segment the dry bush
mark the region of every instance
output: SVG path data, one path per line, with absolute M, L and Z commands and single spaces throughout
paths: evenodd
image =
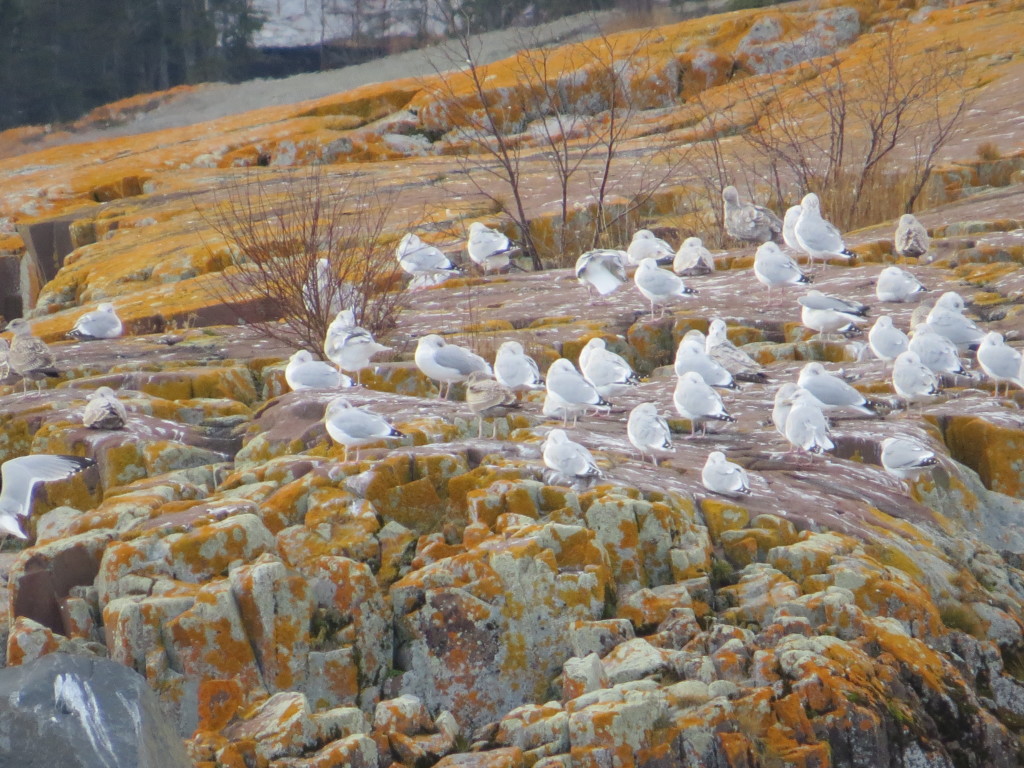
M 223 273 L 223 284 L 216 297 L 263 335 L 321 355 L 327 326 L 341 308 L 353 309 L 357 323 L 381 337 L 395 325 L 406 299 L 391 247 L 384 244 L 383 230 L 394 203 L 392 195 L 381 193 L 372 183 L 353 179 L 328 179 L 318 165 L 304 171 L 276 177 L 252 174 L 225 188 L 212 208 L 196 207 L 202 217 L 227 245 L 232 263 Z M 259 309 L 255 315 L 251 309 L 254 302 Z M 326 271 L 319 266 L 326 259 Z
M 1002 155 L 997 144 L 992 141 L 986 141 L 978 144 L 976 148 L 976 155 L 979 160 L 990 162 L 998 160 L 1002 157 Z
M 543 268 L 540 251 L 553 251 L 559 264 L 573 263 L 581 251 L 602 245 L 617 245 L 631 226 L 659 188 L 677 172 L 672 160 L 660 152 L 625 150 L 625 142 L 633 136 L 635 114 L 651 106 L 649 90 L 637 85 L 657 78 L 652 61 L 645 53 L 649 36 L 643 35 L 623 48 L 605 34 L 569 47 L 544 47 L 526 33 L 520 34 L 521 49 L 511 67 L 515 83 L 497 91 L 487 85 L 488 73 L 479 66 L 474 40 L 463 30 L 454 41 L 454 53 L 445 64 L 461 68 L 455 73 L 435 65 L 436 78 L 424 83 L 454 140 L 465 148 L 456 157 L 476 191 L 515 223 L 525 252 L 530 255 L 535 269 Z M 557 186 L 557 211 L 551 233 L 538 236 L 527 213 L 535 189 L 527 188 L 527 163 L 531 163 L 538 179 L 537 164 L 546 165 Z
M 806 62 L 794 70 L 744 80 L 741 85 L 744 101 L 756 116 L 756 125 L 741 136 L 751 150 L 748 174 L 769 184 L 771 200 L 780 210 L 810 190 L 818 193 L 833 222 L 843 230 L 860 227 L 913 209 L 935 165 L 937 155 L 953 136 L 968 106 L 965 56 L 957 49 L 943 44 L 919 55 L 912 55 L 906 26 L 891 25 L 880 31 L 855 74 L 847 71 L 854 66 L 833 55 Z

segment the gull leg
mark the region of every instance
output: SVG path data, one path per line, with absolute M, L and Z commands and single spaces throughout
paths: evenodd
M 483 437 L 482 436 L 482 426 L 483 420 L 482 416 L 478 416 L 478 439 Z

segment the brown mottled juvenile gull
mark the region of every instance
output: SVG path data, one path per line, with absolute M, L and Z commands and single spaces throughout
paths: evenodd
M 724 221 L 727 234 L 739 240 L 758 244 L 777 239 L 782 234 L 783 224 L 776 214 L 767 208 L 750 203 L 740 202 L 737 189 L 733 186 L 727 186 L 722 193 L 724 204 Z
M 482 436 L 482 425 L 484 416 L 494 416 L 503 415 L 520 406 L 514 390 L 491 378 L 489 374 L 481 371 L 473 371 L 466 382 L 465 395 L 466 402 L 472 412 L 478 416 L 478 438 Z M 497 424 L 493 423 L 492 438 L 496 436 Z
M 926 229 L 916 218 L 913 214 L 903 214 L 900 219 L 895 234 L 895 250 L 898 255 L 907 258 L 918 258 L 927 253 L 930 245 L 930 238 Z
M 34 336 L 28 323 L 24 318 L 16 318 L 9 323 L 7 329 L 14 334 L 8 358 L 11 370 L 23 378 L 27 390 L 27 380 L 32 379 L 37 381 L 37 388 L 41 388 L 41 379 L 47 376 L 54 377 L 59 375 L 55 368 L 54 355 L 45 342 Z
M 116 396 L 114 392 L 110 387 L 103 386 L 88 395 L 88 400 L 82 416 L 83 425 L 91 429 L 102 430 L 118 430 L 124 428 L 127 421 L 127 413 L 124 405 Z

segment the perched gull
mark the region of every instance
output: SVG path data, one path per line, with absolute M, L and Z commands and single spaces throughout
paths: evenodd
M 1000 382 L 1005 382 L 1008 396 L 1011 383 L 1024 389 L 1024 376 L 1022 376 L 1022 356 L 1019 351 L 1005 344 L 1002 334 L 993 331 L 986 334 L 977 350 L 977 360 L 983 371 L 994 383 L 994 395 L 998 396 Z
M 639 378 L 626 360 L 619 355 L 607 349 L 605 340 L 600 338 L 592 338 L 580 353 L 580 369 L 584 377 L 591 383 L 601 396 L 607 398 L 612 397 L 639 383 Z
M 700 237 L 688 237 L 682 243 L 676 253 L 672 263 L 673 272 L 682 276 L 695 276 L 708 274 L 716 270 L 713 255 L 704 245 Z
M 950 291 L 943 294 L 938 300 L 927 316 L 927 321 L 933 331 L 944 336 L 954 343 L 961 350 L 965 350 L 975 348 L 979 345 L 985 334 L 976 324 L 973 320 L 963 315 L 964 307 L 964 300 L 955 292 Z
M 720 451 L 714 451 L 709 454 L 701 473 L 702 483 L 706 489 L 712 492 L 726 496 L 750 495 L 750 491 L 748 478 L 746 472 L 741 466 L 727 460 L 724 453 Z
M 772 422 L 778 432 L 785 438 L 785 426 L 788 415 L 793 405 L 793 399 L 799 388 L 797 384 L 791 382 L 787 382 L 779 387 L 779 389 L 775 392 L 771 417 Z
M 806 284 L 812 282 L 811 278 L 805 276 L 793 259 L 782 251 L 774 242 L 768 241 L 759 246 L 755 254 L 753 269 L 756 279 L 767 287 L 770 295 L 773 287 L 802 283 Z
M 87 396 L 87 403 L 82 416 L 83 423 L 87 428 L 99 430 L 116 430 L 123 429 L 127 421 L 127 413 L 124 405 L 116 396 L 113 390 L 106 386 L 101 386 Z
M 896 230 L 894 246 L 897 254 L 905 258 L 918 258 L 927 253 L 930 243 L 930 239 L 926 228 L 911 214 L 903 214 L 900 219 Z
M 494 416 L 503 415 L 520 405 L 513 390 L 495 380 L 482 371 L 473 371 L 467 380 L 465 396 L 466 402 L 472 412 L 478 416 L 478 438 L 482 436 L 482 425 L 484 416 Z M 496 436 L 497 424 L 493 423 L 492 438 Z
M 900 479 L 911 479 L 938 464 L 934 453 L 928 450 L 917 442 L 906 438 L 889 437 L 883 440 L 880 457 L 882 466 L 887 472 Z
M 572 415 L 574 426 L 579 414 L 594 408 L 604 408 L 610 405 L 591 383 L 584 378 L 570 361 L 564 358 L 559 358 L 551 364 L 546 375 L 546 397 L 543 409 L 544 416 L 562 415 L 564 425 Z
M 801 371 L 798 380 L 798 385 L 809 392 L 828 409 L 839 408 L 851 408 L 869 415 L 878 415 L 875 403 L 867 399 L 856 389 L 840 378 L 827 372 L 819 361 L 806 364 Z
M 682 339 L 677 349 L 674 362 L 674 370 L 677 376 L 681 376 L 690 371 L 696 372 L 706 384 L 715 387 L 730 389 L 735 389 L 736 385 L 730 372 L 706 353 L 704 346 L 696 338 Z
M 892 319 L 889 315 L 883 315 L 878 318 L 870 330 L 868 336 L 869 344 L 873 352 L 878 358 L 886 363 L 890 363 L 901 353 L 907 350 L 909 345 L 909 340 L 906 334 L 894 326 Z
M 339 372 L 335 366 L 329 363 L 314 359 L 311 353 L 306 350 L 298 350 L 291 356 L 285 369 L 285 379 L 291 391 L 298 391 L 308 389 L 329 389 L 352 386 L 353 382 L 349 377 Z
M 25 390 L 29 379 L 37 380 L 37 388 L 41 386 L 40 380 L 46 376 L 55 377 L 59 375 L 54 366 L 55 364 L 53 353 L 43 341 L 32 334 L 28 322 L 23 318 L 16 318 L 8 324 L 7 329 L 13 333 L 13 337 L 8 355 L 9 366 L 12 371 L 23 378 Z
M 800 451 L 819 454 L 834 449 L 834 444 L 830 438 L 830 431 L 822 410 L 816 403 L 816 399 L 812 394 L 798 387 L 790 398 L 790 408 L 785 418 L 784 436 L 793 447 Z
M 670 272 L 659 268 L 654 258 L 646 258 L 641 262 L 634 275 L 634 281 L 637 288 L 650 302 L 652 316 L 656 304 L 663 305 L 679 297 L 695 295 L 698 291 L 686 287 L 682 279 Z M 664 313 L 664 306 L 662 306 L 662 316 Z
M 539 372 L 539 367 L 532 357 L 526 355 L 521 344 L 516 341 L 505 341 L 499 348 L 496 355 L 494 365 L 494 373 L 496 380 L 505 386 L 517 392 L 541 388 L 545 383 Z
M 631 444 L 639 450 L 642 461 L 647 453 L 651 455 L 653 465 L 657 466 L 656 451 L 673 451 L 670 429 L 666 419 L 658 413 L 657 407 L 653 403 L 645 402 L 635 407 L 630 413 L 627 423 L 627 436 Z
M 892 377 L 893 387 L 897 395 L 907 401 L 909 407 L 913 402 L 926 399 L 939 393 L 938 379 L 931 369 L 924 365 L 916 353 L 908 350 L 897 357 L 894 363 Z
M 396 257 L 402 269 L 413 277 L 420 284 L 435 284 L 460 271 L 441 250 L 432 245 L 426 244 L 414 233 L 407 233 L 401 240 L 396 248 Z
M 921 323 L 914 329 L 908 346 L 908 350 L 918 355 L 920 362 L 936 374 L 948 374 L 965 375 L 966 371 L 960 358 L 955 344 L 946 337 L 935 332 L 929 323 Z
M 121 336 L 123 332 L 123 326 L 114 309 L 113 304 L 109 303 L 102 303 L 94 310 L 86 313 L 77 319 L 73 328 L 67 335 L 78 340 L 112 339 Z
M 625 268 L 628 260 L 628 254 L 622 250 L 604 249 L 598 249 L 585 252 L 578 259 L 575 266 L 575 273 L 579 282 L 587 287 L 589 293 L 592 285 L 601 296 L 608 295 L 620 287 L 627 280 Z
M 698 423 L 702 426 L 702 431 L 706 434 L 706 423 L 711 420 L 731 422 L 737 421 L 725 409 L 721 396 L 704 381 L 700 374 L 694 371 L 688 371 L 679 377 L 673 396 L 674 404 L 678 413 L 691 422 L 691 436 L 695 434 Z
M 927 291 L 923 284 L 907 271 L 895 266 L 888 266 L 880 272 L 876 282 L 876 295 L 880 302 L 906 302 L 915 294 Z
M 821 217 L 819 197 L 814 193 L 807 193 L 801 201 L 801 211 L 794 228 L 794 234 L 797 242 L 813 262 L 815 256 L 820 256 L 824 259 L 834 256 L 854 257 L 854 253 L 845 248 L 841 234 L 835 226 Z
M 0 533 L 26 540 L 27 536 L 22 529 L 19 518 L 27 518 L 31 511 L 33 487 L 38 483 L 65 479 L 94 463 L 92 460 L 75 456 L 39 454 L 7 459 L 0 468 L 0 481 L 2 485 L 0 492 Z
M 460 346 L 446 343 L 439 335 L 432 334 L 419 339 L 414 357 L 417 367 L 429 378 L 442 383 L 445 387 L 439 387 L 438 397 L 442 397 L 442 388 L 445 397 L 449 395 L 451 384 L 466 380 L 473 371 L 480 371 L 490 375 L 492 371 L 491 366 L 480 356 Z
M 402 437 L 404 434 L 394 428 L 383 418 L 376 414 L 354 406 L 344 397 L 339 397 L 330 401 L 325 412 L 325 427 L 331 439 L 344 447 L 344 461 L 347 461 L 349 447 L 356 447 L 356 460 L 359 461 L 359 448 L 369 443 L 392 437 Z
M 354 315 L 351 310 L 346 309 L 339 312 L 329 327 L 325 338 L 324 349 L 326 356 L 342 370 L 357 373 L 357 382 L 361 383 L 361 371 L 370 366 L 370 360 L 374 355 L 392 349 L 390 347 L 377 343 L 370 332 L 355 324 Z
M 802 210 L 801 206 L 798 204 L 787 209 L 784 216 L 782 234 L 784 242 L 788 248 L 797 253 L 806 253 L 796 238 L 795 231 L 796 224 L 800 216 Z
M 510 264 L 510 254 L 519 247 L 499 230 L 490 228 L 480 222 L 474 222 L 470 225 L 467 243 L 467 251 L 471 260 L 479 266 L 486 273 L 492 270 L 500 270 Z
M 360 295 L 358 289 L 350 283 L 342 281 L 334 273 L 331 262 L 328 258 L 319 258 L 304 282 L 302 288 L 303 303 L 311 311 L 322 312 L 328 316 L 334 315 L 343 308 L 355 304 Z
M 727 234 L 736 239 L 759 244 L 777 239 L 782 232 L 782 223 L 776 214 L 767 208 L 750 203 L 740 203 L 737 189 L 733 186 L 728 186 L 722 191 L 724 214 L 724 223 Z
M 712 359 L 726 369 L 736 380 L 761 383 L 767 380 L 767 376 L 763 371 L 763 367 L 745 352 L 737 347 L 727 337 L 727 327 L 724 321 L 719 318 L 713 318 L 709 325 L 709 329 L 705 342 L 705 350 Z
M 553 429 L 548 434 L 543 444 L 543 460 L 546 466 L 558 474 L 570 480 L 579 480 L 603 476 L 590 451 L 580 444 L 570 440 L 564 431 L 560 429 Z
M 796 301 L 802 306 L 801 319 L 804 326 L 820 333 L 829 334 L 835 331 L 840 331 L 864 322 L 869 309 L 865 305 L 844 300 L 812 289 Z
M 664 240 L 655 236 L 650 230 L 640 229 L 634 233 L 633 237 L 627 249 L 628 260 L 631 265 L 638 265 L 644 260 L 648 258 L 654 259 L 658 265 L 667 265 L 672 263 L 676 252 L 674 248 Z

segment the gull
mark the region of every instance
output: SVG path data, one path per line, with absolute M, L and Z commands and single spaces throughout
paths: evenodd
M 690 276 L 705 275 L 715 271 L 716 267 L 712 254 L 703 244 L 700 237 L 688 237 L 682 243 L 676 253 L 672 263 L 672 269 L 677 275 Z
M 666 419 L 658 413 L 657 408 L 654 404 L 647 402 L 636 406 L 630 413 L 627 423 L 627 436 L 630 442 L 640 452 L 642 462 L 648 452 L 651 456 L 652 464 L 657 466 L 656 451 L 674 451 L 671 439 L 671 432 Z
M 726 324 L 721 318 L 715 318 L 711 320 L 705 342 L 705 350 L 712 359 L 726 369 L 736 380 L 762 383 L 768 378 L 763 371 L 763 367 L 745 352 L 734 345 L 728 338 Z
M 897 357 L 894 363 L 892 377 L 893 387 L 897 395 L 907 401 L 909 408 L 912 403 L 939 394 L 938 380 L 934 372 L 923 363 L 914 351 L 908 350 Z
M 487 373 L 480 371 L 473 371 L 467 381 L 465 395 L 466 402 L 472 412 L 478 416 L 478 438 L 482 437 L 482 425 L 484 416 L 494 416 L 503 415 L 520 405 L 513 390 L 490 377 Z M 493 423 L 492 438 L 496 436 L 497 422 Z
M 580 444 L 569 439 L 564 430 L 560 429 L 552 429 L 547 436 L 543 444 L 543 460 L 546 466 L 558 474 L 571 480 L 582 480 L 604 476 L 589 450 Z
M 737 189 L 733 186 L 728 186 L 723 189 L 724 226 L 727 234 L 736 239 L 759 244 L 777 239 L 782 232 L 782 223 L 776 214 L 767 208 L 750 203 L 740 203 Z
M 285 379 L 291 391 L 299 391 L 309 389 L 329 389 L 352 386 L 352 380 L 347 376 L 339 372 L 335 366 L 329 363 L 314 359 L 311 353 L 306 350 L 298 350 L 290 357 L 285 369 Z
M 808 255 L 811 262 L 819 255 L 824 259 L 834 256 L 854 257 L 854 253 L 845 248 L 841 234 L 835 226 L 821 217 L 819 197 L 813 192 L 805 195 L 801 202 L 801 211 L 794 228 L 794 234 L 797 242 Z
M 10 374 L 9 354 L 10 350 L 8 343 L 5 339 L 0 338 L 0 381 L 5 380 Z
M 909 346 L 909 340 L 907 335 L 893 325 L 892 318 L 888 315 L 883 315 L 878 318 L 870 330 L 868 335 L 869 345 L 876 356 L 887 364 L 891 362 L 901 353 L 907 350 Z
M 977 350 L 977 360 L 983 371 L 994 383 L 994 395 L 998 396 L 1000 382 L 1005 382 L 1007 397 L 1011 383 L 1024 389 L 1024 376 L 1022 376 L 1022 356 L 1020 352 L 1004 343 L 1003 336 L 997 332 L 993 331 L 986 334 Z
M 494 374 L 497 381 L 516 392 L 542 388 L 545 383 L 539 372 L 539 367 L 532 357 L 526 355 L 521 344 L 516 341 L 505 341 L 499 348 L 496 355 L 494 365 Z
M 22 539 L 28 538 L 21 526 L 19 518 L 27 518 L 31 513 L 33 487 L 38 483 L 62 480 L 93 464 L 92 460 L 75 456 L 43 454 L 37 454 L 10 459 L 4 462 L 0 468 L 0 481 L 2 485 L 0 492 L 0 533 Z
M 784 437 L 786 436 L 785 429 L 786 421 L 793 406 L 794 399 L 798 394 L 807 402 L 824 411 L 825 405 L 812 394 L 795 383 L 787 382 L 780 387 L 775 393 L 771 418 L 773 424 L 778 432 Z
M 121 336 L 123 332 L 123 325 L 115 311 L 112 303 L 102 303 L 94 310 L 86 313 L 78 318 L 72 330 L 68 332 L 67 336 L 80 340 L 112 339 Z
M 342 370 L 357 373 L 357 382 L 361 384 L 361 371 L 370 366 L 370 358 L 381 352 L 388 351 L 392 348 L 377 343 L 369 331 L 355 324 L 354 313 L 347 308 L 339 312 L 329 327 L 326 335 L 323 349 L 326 356 Z
M 101 430 L 116 430 L 123 429 L 127 421 L 127 413 L 124 405 L 116 396 L 113 390 L 106 386 L 101 386 L 87 396 L 87 403 L 82 416 L 83 423 L 87 428 Z
M 816 403 L 813 394 L 798 387 L 789 400 L 790 407 L 785 419 L 784 435 L 789 443 L 799 451 L 821 454 L 836 447 L 830 438 L 830 431 L 822 410 Z
M 598 249 L 584 252 L 578 259 L 575 266 L 575 273 L 579 282 L 587 287 L 589 294 L 592 287 L 596 289 L 601 296 L 605 296 L 617 290 L 626 280 L 626 265 L 628 261 L 628 255 L 625 251 L 610 249 Z
M 581 375 L 570 361 L 564 358 L 559 358 L 552 363 L 546 374 L 546 397 L 543 409 L 544 414 L 550 416 L 562 414 L 563 424 L 567 424 L 569 415 L 572 415 L 574 427 L 579 414 L 593 408 L 604 408 L 610 405 L 594 386 Z
M 801 206 L 799 204 L 789 207 L 784 214 L 782 235 L 784 243 L 793 251 L 797 253 L 806 253 L 796 238 L 795 231 L 796 224 L 802 210 Z
M 594 387 L 603 398 L 612 397 L 639 383 L 639 378 L 626 360 L 619 355 L 607 349 L 605 340 L 601 338 L 592 338 L 582 350 L 579 359 L 581 373 Z
M 927 253 L 930 244 L 930 240 L 927 229 L 910 213 L 901 215 L 896 229 L 894 246 L 898 255 L 907 258 L 918 258 Z
M 460 346 L 446 343 L 439 335 L 432 334 L 419 339 L 414 357 L 417 367 L 429 378 L 447 385 L 443 388 L 444 398 L 448 396 L 452 384 L 466 380 L 473 371 L 480 371 L 490 375 L 492 371 L 491 366 L 480 356 Z M 442 397 L 442 388 L 439 387 L 438 397 Z
M 769 296 L 774 287 L 800 283 L 804 284 L 812 282 L 811 278 L 805 275 L 793 259 L 782 251 L 774 242 L 769 241 L 762 244 L 755 253 L 753 269 L 756 279 L 768 288 Z
M 480 222 L 474 222 L 470 225 L 467 243 L 467 251 L 470 259 L 480 267 L 485 274 L 492 270 L 500 270 L 510 264 L 509 254 L 517 250 L 518 246 L 499 230 L 490 228 Z
M 702 483 L 706 489 L 714 493 L 732 497 L 750 494 L 749 482 L 746 472 L 741 466 L 727 460 L 724 453 L 720 451 L 714 451 L 709 454 L 701 474 Z
M 674 362 L 674 370 L 677 376 L 681 376 L 690 371 L 696 372 L 706 384 L 715 387 L 730 389 L 735 389 L 736 385 L 730 372 L 706 353 L 704 346 L 695 338 L 683 338 L 678 346 Z
M 711 420 L 731 422 L 737 421 L 725 409 L 721 396 L 704 381 L 700 374 L 694 371 L 688 371 L 679 377 L 673 396 L 674 404 L 678 413 L 691 422 L 691 437 L 695 434 L 697 425 L 701 424 L 703 433 L 706 434 L 706 423 Z
M 655 304 L 663 305 L 676 298 L 698 294 L 696 290 L 686 287 L 682 279 L 672 273 L 658 267 L 657 262 L 652 258 L 645 258 L 640 264 L 634 275 L 634 281 L 637 288 L 649 301 L 651 305 L 651 313 L 653 317 Z M 662 315 L 665 313 L 662 306 Z
M 946 292 L 941 296 L 927 316 L 927 321 L 933 331 L 948 338 L 961 350 L 976 348 L 983 338 L 985 334 L 976 324 L 973 320 L 963 315 L 964 307 L 964 300 L 956 292 Z
M 907 271 L 895 266 L 888 266 L 880 272 L 876 282 L 876 295 L 880 302 L 905 302 L 915 294 L 928 291 L 923 284 Z
M 414 233 L 407 233 L 403 237 L 396 248 L 396 257 L 401 268 L 421 284 L 435 284 L 461 271 L 449 259 L 441 250 L 432 245 L 426 244 Z
M 644 260 L 648 258 L 654 259 L 658 265 L 672 264 L 676 252 L 674 248 L 664 240 L 655 236 L 650 230 L 641 229 L 635 232 L 627 249 L 628 260 L 631 265 L 638 265 Z
M 878 415 L 877 404 L 867 399 L 856 389 L 840 378 L 827 372 L 820 362 L 811 362 L 804 366 L 798 378 L 798 386 L 809 392 L 828 409 L 848 407 L 869 415 Z
M 935 332 L 930 323 L 921 323 L 914 329 L 908 346 L 908 350 L 918 355 L 920 362 L 936 374 L 945 374 L 967 375 L 960 357 L 956 345 L 946 337 Z
M 937 464 L 936 455 L 917 442 L 906 438 L 889 437 L 882 441 L 881 456 L 881 463 L 884 469 L 895 477 L 902 479 L 911 479 Z
M 349 282 L 341 281 L 333 272 L 331 261 L 327 258 L 319 258 L 302 285 L 302 298 L 307 310 L 319 314 L 334 315 L 344 307 L 355 304 L 360 295 L 358 289 Z
M 864 322 L 869 308 L 859 303 L 847 301 L 812 289 L 796 301 L 802 306 L 801 319 L 803 325 L 820 333 L 829 334 L 834 331 L 840 331 Z
M 356 447 L 356 461 L 359 461 L 359 448 L 366 444 L 393 437 L 402 437 L 404 434 L 394 428 L 382 417 L 374 413 L 354 406 L 344 397 L 336 397 L 328 403 L 324 417 L 326 429 L 332 440 L 344 447 L 344 462 L 348 460 L 348 450 L 352 447 Z
M 41 379 L 46 376 L 55 377 L 59 375 L 54 367 L 55 363 L 53 353 L 43 341 L 32 334 L 30 326 L 24 318 L 16 318 L 8 324 L 7 329 L 13 333 L 8 359 L 10 369 L 24 379 L 24 387 L 27 391 L 27 380 L 32 379 L 37 380 L 37 388 L 41 388 Z

